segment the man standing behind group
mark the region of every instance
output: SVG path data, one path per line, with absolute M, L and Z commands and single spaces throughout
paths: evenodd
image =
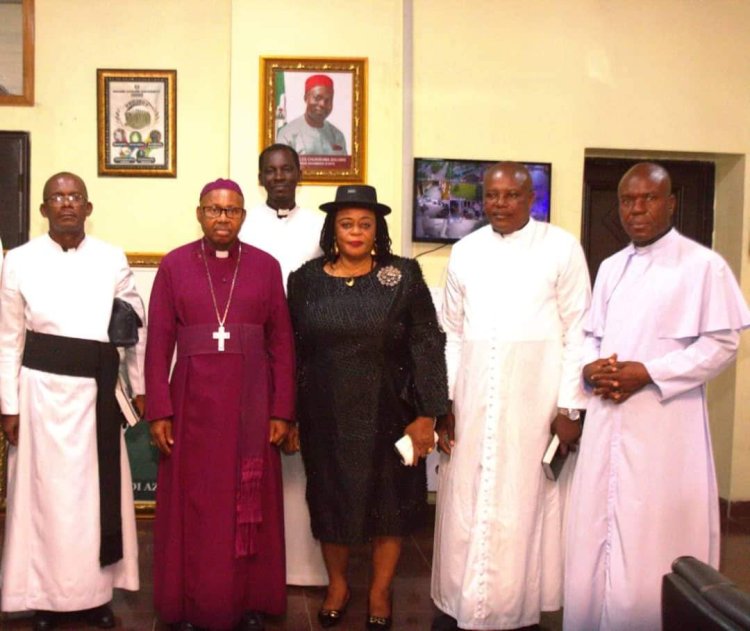
M 255 246 L 274 256 L 280 264 L 284 286 L 290 273 L 307 261 L 322 255 L 319 243 L 324 219 L 324 213 L 298 207 L 296 203 L 296 189 L 301 177 L 299 157 L 293 148 L 282 144 L 273 144 L 260 153 L 258 180 L 267 192 L 266 203 L 249 210 L 239 234 L 240 240 Z M 299 450 L 297 426 L 292 424 L 285 449 L 288 453 L 282 459 L 287 585 L 326 585 L 328 580 L 319 543 L 313 538 L 305 495 L 306 489 L 306 478 Z
M 279 265 L 270 255 L 238 240 L 237 236 L 245 216 L 243 192 L 234 181 L 219 179 L 204 186 L 196 212 L 204 236 L 165 255 L 154 281 L 148 313 L 153 326 L 146 353 L 147 418 L 151 423 L 151 435 L 162 454 L 158 474 L 156 519 L 154 533 L 154 593 L 156 609 L 164 623 L 180 623 L 183 630 L 204 627 L 216 631 L 237 627 L 245 631 L 263 629 L 262 613 L 279 614 L 285 610 L 284 549 L 281 476 L 278 447 L 283 442 L 293 415 L 294 378 L 293 339 Z M 176 345 L 177 357 L 170 384 L 170 369 Z
M 247 211 L 247 216 L 239 234 L 240 239 L 269 253 L 280 263 L 285 286 L 288 275 L 309 260 L 322 254 L 319 243 L 325 215 L 318 211 L 298 207 L 296 201 L 296 190 L 301 178 L 299 156 L 293 148 L 283 144 L 273 144 L 263 150 L 259 157 L 258 183 L 265 188 L 267 197 L 266 202 Z
M 582 249 L 574 237 L 563 230 L 529 217 L 534 197 L 531 175 L 522 163 L 500 163 L 488 168 L 484 178 L 484 209 L 490 223 L 456 243 L 450 256 L 442 319 L 446 333 L 450 391 L 455 415 L 455 435 L 451 416 L 437 426 L 440 449 L 451 455 L 440 460 L 432 597 L 444 615 L 437 618 L 432 629 L 512 629 L 538 624 L 541 610 L 559 610 L 562 593 L 562 527 L 563 489 L 545 478 L 540 462 L 553 430 L 567 447 L 580 436 L 579 411 L 586 403 L 580 383 L 583 337 L 582 322 L 590 297 L 589 278 Z
M 309 76 L 305 83 L 304 99 L 306 108 L 304 115 L 291 121 L 280 129 L 277 134 L 277 141 L 292 147 L 301 155 L 347 155 L 345 136 L 339 129 L 326 120 L 333 109 L 334 89 L 333 81 L 329 76 L 321 74 Z
M 126 300 L 143 317 L 142 303 L 136 291 L 134 277 L 122 250 L 86 235 L 83 227 L 93 209 L 83 180 L 70 172 L 54 174 L 44 185 L 41 213 L 49 222 L 49 232 L 7 253 L 0 294 L 0 390 L 3 430 L 11 446 L 9 451 L 8 504 L 2 565 L 2 607 L 3 611 L 36 610 L 34 631 L 54 629 L 57 612 L 86 610 L 88 622 L 102 629 L 116 625 L 109 605 L 114 587 L 138 590 L 137 548 L 131 477 L 114 392 L 119 362 L 118 350 L 107 339 L 114 298 Z M 142 369 L 146 330 L 142 329 L 138 345 L 125 351 L 129 378 L 136 393 L 144 393 Z
M 661 628 L 660 601 L 661 580 L 677 556 L 691 555 L 718 568 L 719 556 L 719 504 L 706 407 L 705 383 L 722 371 L 735 357 L 741 330 L 750 326 L 750 313 L 730 269 L 719 255 L 680 234 L 671 226 L 675 203 L 668 171 L 654 163 L 639 163 L 626 172 L 618 187 L 620 219 L 633 243 L 603 262 L 597 276 L 591 310 L 586 323 L 586 362 L 582 375 L 593 391 L 571 492 L 566 563 L 564 627 L 572 631 L 606 629 L 653 631 Z

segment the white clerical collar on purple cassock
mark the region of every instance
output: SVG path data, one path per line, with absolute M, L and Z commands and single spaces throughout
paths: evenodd
M 225 259 L 231 257 L 235 257 L 239 248 L 240 240 L 236 240 L 227 250 L 217 250 L 208 240 L 204 238 L 203 241 L 203 247 L 208 254 L 218 259 Z

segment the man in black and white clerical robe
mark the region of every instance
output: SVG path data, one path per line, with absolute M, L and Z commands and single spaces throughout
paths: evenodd
M 49 223 L 49 232 L 7 253 L 0 292 L 0 403 L 3 431 L 10 444 L 8 459 L 8 489 L 4 547 L 1 570 L 2 611 L 36 610 L 34 629 L 41 631 L 55 627 L 55 612 L 85 610 L 89 623 L 104 629 L 115 625 L 110 606 L 113 587 L 135 590 L 139 587 L 136 535 L 131 476 L 113 394 L 119 360 L 117 349 L 109 343 L 108 329 L 115 297 L 128 301 L 143 320 L 143 308 L 124 251 L 84 234 L 84 223 L 93 210 L 83 180 L 72 173 L 58 173 L 46 182 L 40 211 Z M 143 393 L 143 356 L 146 330 L 142 328 L 138 345 L 126 351 L 128 373 L 134 392 Z

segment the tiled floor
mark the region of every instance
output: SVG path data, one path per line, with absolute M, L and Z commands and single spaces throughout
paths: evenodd
M 406 541 L 394 588 L 394 631 L 411 630 L 428 631 L 435 611 L 429 597 L 430 568 L 432 555 L 432 528 L 431 524 Z M 146 520 L 138 522 L 141 576 L 141 590 L 136 593 L 117 591 L 113 604 L 118 624 L 117 629 L 124 631 L 166 631 L 167 627 L 155 620 L 152 605 L 151 565 L 152 557 L 152 522 Z M 742 519 L 728 519 L 723 526 L 721 571 L 746 591 L 750 591 L 750 517 Z M 267 630 L 304 631 L 320 628 L 315 616 L 323 597 L 323 589 L 290 587 L 288 591 L 288 612 L 283 618 L 267 619 Z M 344 620 L 337 628 L 343 631 L 363 629 L 366 610 L 366 589 L 368 577 L 369 557 L 365 547 L 352 556 L 351 569 L 352 599 Z M 31 628 L 28 617 L 0 617 L 0 629 L 12 631 Z M 543 614 L 541 626 L 544 631 L 559 631 L 561 627 L 561 613 Z M 85 625 L 74 619 L 60 624 L 59 629 L 84 629 Z M 3 523 L 0 517 L 0 536 Z

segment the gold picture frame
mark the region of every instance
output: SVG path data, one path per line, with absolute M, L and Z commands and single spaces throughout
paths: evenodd
M 9 444 L 4 435 L 4 433 L 0 438 L 0 513 L 4 513 L 6 509 L 7 483 L 7 461 Z
M 97 69 L 97 87 L 98 175 L 103 176 L 157 177 L 177 177 L 176 135 L 176 88 L 177 70 L 149 70 Z
M 130 268 L 131 267 L 158 268 L 164 256 L 162 253 L 144 252 L 128 252 L 126 255 Z
M 360 183 L 366 182 L 367 74 L 367 58 L 260 57 L 260 150 L 276 141 L 293 146 L 300 156 L 303 183 L 318 184 Z M 332 91 L 327 104 L 314 103 L 316 92 Z
M 4 2 L 0 7 L 5 13 L 2 17 L 4 22 L 11 27 L 7 30 L 7 40 L 3 40 L 0 45 L 5 53 L 0 60 L 0 105 L 21 106 L 34 106 L 35 33 L 35 13 L 34 0 L 18 0 L 14 2 Z M 5 85 L 6 79 L 12 79 L 12 85 Z

